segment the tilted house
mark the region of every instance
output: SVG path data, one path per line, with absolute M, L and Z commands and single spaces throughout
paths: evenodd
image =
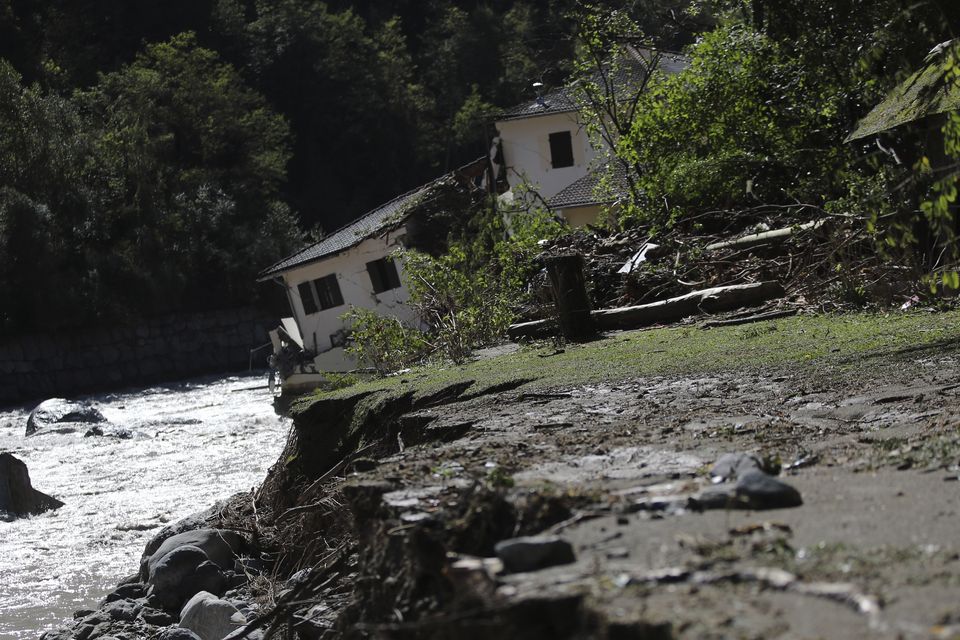
M 285 390 L 307 389 L 323 383 L 323 372 L 341 372 L 355 369 L 358 365 L 345 351 L 350 329 L 342 316 L 354 308 L 363 308 L 394 317 L 410 327 L 418 324 L 415 311 L 408 305 L 409 291 L 403 280 L 403 264 L 393 256 L 398 249 L 426 242 L 439 232 L 428 222 L 421 223 L 417 215 L 434 207 L 444 194 L 468 190 L 485 175 L 487 160 L 483 158 L 383 204 L 315 243 L 263 270 L 258 277 L 259 281 L 274 281 L 284 286 L 293 316 L 281 320 L 281 325 L 271 332 L 275 367 L 280 370 Z
M 625 191 L 624 169 L 609 160 L 610 150 L 606 148 L 595 148 L 588 135 L 577 104 L 575 84 L 570 84 L 504 111 L 494 120 L 498 134 L 495 142 L 503 154 L 498 158 L 503 165 L 501 171 L 511 189 L 500 198 L 505 209 L 523 210 L 532 205 L 543 205 L 556 212 L 572 226 L 578 227 L 597 222 L 604 208 L 613 205 Z M 631 87 L 641 86 L 651 65 L 662 74 L 675 74 L 690 65 L 688 59 L 682 55 L 627 47 L 624 61 L 610 81 L 614 91 L 628 95 Z M 535 192 L 517 197 L 516 186 L 527 184 Z

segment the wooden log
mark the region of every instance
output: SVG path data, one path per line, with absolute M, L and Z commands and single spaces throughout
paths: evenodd
M 711 251 L 725 249 L 743 249 L 764 244 L 783 242 L 797 231 L 817 229 L 824 224 L 824 220 L 816 221 L 805 223 L 795 227 L 789 227 L 758 233 L 751 234 L 738 238 L 714 243 L 706 246 L 704 250 Z
M 772 280 L 758 283 L 717 287 L 689 293 L 678 297 L 643 305 L 597 311 L 592 315 L 601 329 L 629 329 L 659 323 L 676 321 L 685 317 L 705 312 L 710 313 L 726 311 L 780 297 L 785 293 L 781 284 Z
M 583 257 L 577 253 L 546 257 L 544 261 L 550 280 L 557 313 L 558 321 L 562 335 L 569 340 L 587 339 L 595 335 L 596 331 L 591 312 L 589 299 L 587 295 L 583 270 Z
M 756 305 L 771 299 L 782 297 L 785 293 L 782 285 L 774 281 L 718 287 L 692 292 L 678 297 L 643 305 L 594 311 L 590 314 L 597 326 L 602 329 L 630 329 L 654 324 L 671 322 L 693 315 L 706 312 L 711 313 L 731 310 L 750 305 Z M 510 325 L 507 335 L 513 340 L 547 338 L 557 326 L 552 320 L 541 320 Z

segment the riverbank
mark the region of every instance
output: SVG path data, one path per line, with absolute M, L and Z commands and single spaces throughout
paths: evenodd
M 261 630 L 291 625 L 301 638 L 588 637 L 602 638 L 953 637 L 959 634 L 956 527 L 959 523 L 960 396 L 960 312 L 904 314 L 795 317 L 737 327 L 701 329 L 694 326 L 620 333 L 583 345 L 529 347 L 459 367 L 428 368 L 308 398 L 294 406 L 294 430 L 259 490 L 236 502 L 225 526 L 244 529 L 273 563 L 266 579 L 245 586 L 260 606 L 247 620 Z M 714 466 L 725 454 L 743 454 L 732 472 Z M 143 633 L 161 633 L 140 623 Z

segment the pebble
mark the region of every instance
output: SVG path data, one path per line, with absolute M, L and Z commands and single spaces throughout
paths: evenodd
M 510 573 L 516 573 L 533 571 L 557 565 L 573 563 L 576 559 L 572 546 L 568 541 L 556 536 L 534 536 L 514 538 L 502 541 L 495 545 L 495 552 L 498 558 L 503 562 L 505 570 Z

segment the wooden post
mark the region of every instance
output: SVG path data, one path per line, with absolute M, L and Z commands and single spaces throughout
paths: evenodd
M 583 273 L 583 257 L 577 253 L 544 258 L 557 310 L 559 323 L 563 336 L 571 340 L 586 339 L 595 336 L 595 326 L 593 321 Z

